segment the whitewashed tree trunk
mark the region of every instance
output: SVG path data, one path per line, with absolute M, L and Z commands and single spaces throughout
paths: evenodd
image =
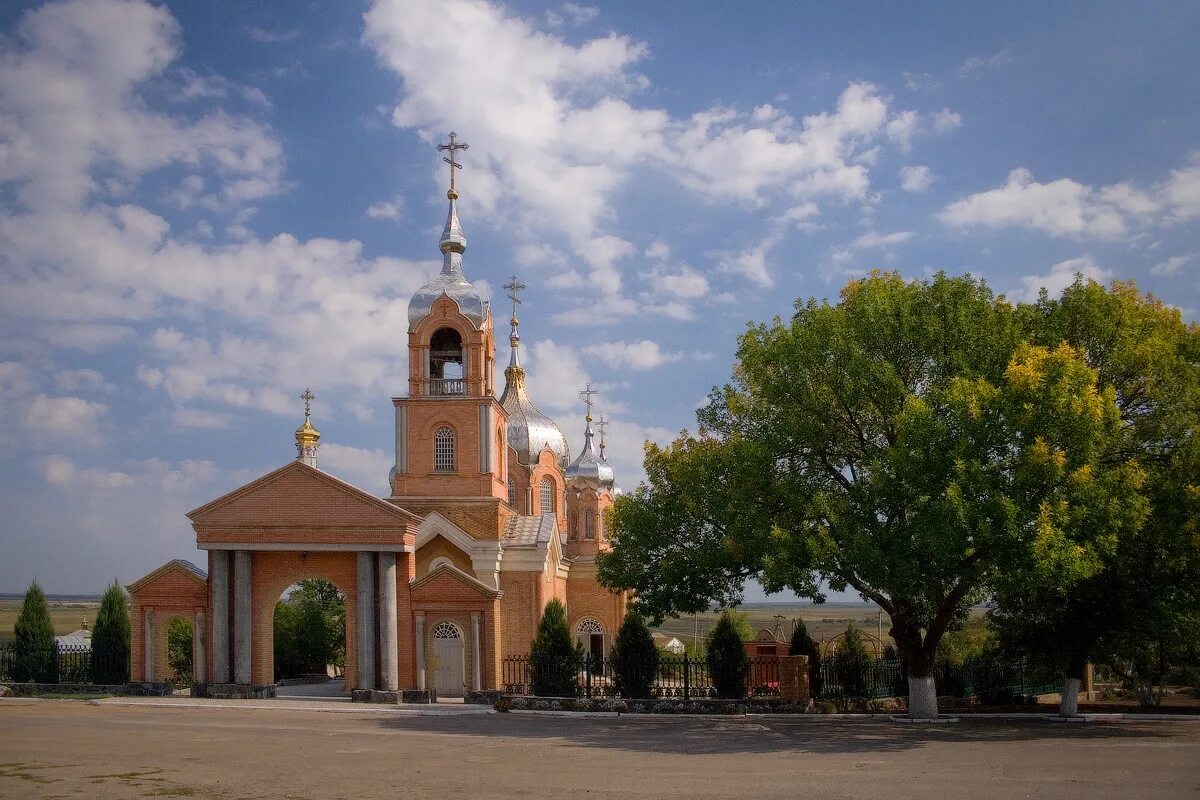
M 934 677 L 931 675 L 923 677 L 908 677 L 909 695 L 909 718 L 914 719 L 936 719 L 938 715 L 937 697 Z
M 1064 717 L 1073 717 L 1078 715 L 1078 698 L 1081 685 L 1080 679 L 1074 678 L 1065 679 L 1060 701 L 1060 715 Z

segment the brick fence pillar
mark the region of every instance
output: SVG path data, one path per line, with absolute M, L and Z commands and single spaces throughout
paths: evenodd
M 795 656 L 778 656 L 780 679 L 780 693 L 783 700 L 791 702 L 806 702 L 810 696 L 808 665 L 808 657 L 801 655 Z

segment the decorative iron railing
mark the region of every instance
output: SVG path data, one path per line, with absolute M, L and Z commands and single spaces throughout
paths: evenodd
M 447 378 L 443 379 L 431 379 L 426 383 L 428 396 L 460 396 L 466 394 L 466 380 L 462 378 Z
M 660 655 L 656 664 L 648 662 L 643 670 L 627 667 L 636 677 L 633 684 L 648 685 L 650 698 L 704 699 L 718 697 L 718 686 L 741 685 L 741 697 L 775 697 L 780 695 L 779 661 L 770 655 L 750 658 L 741 681 L 718 681 L 705 658 Z M 611 660 L 591 657 L 569 659 L 542 665 L 540 677 L 528 655 L 506 657 L 502 664 L 502 688 L 507 694 L 549 694 L 592 698 L 617 696 L 618 676 Z M 958 666 L 938 664 L 933 672 L 939 696 L 976 697 L 986 703 L 1022 702 L 1036 695 L 1057 691 L 1060 687 L 1055 676 L 1036 673 L 1022 663 L 978 660 Z M 810 695 L 817 699 L 872 699 L 907 696 L 907 677 L 902 660 L 847 660 L 836 658 L 822 659 L 810 672 Z
M 119 651 L 75 645 L 57 645 L 52 648 L 28 648 L 12 642 L 0 646 L 0 681 L 57 684 L 95 684 L 114 685 L 127 683 L 129 679 L 129 652 L 123 649 Z
M 653 674 L 648 681 L 636 680 L 632 683 L 649 683 L 651 697 L 694 699 L 718 697 L 718 685 L 741 685 L 741 696 L 771 697 L 780 694 L 779 662 L 770 656 L 751 657 L 741 680 L 721 681 L 721 675 L 714 675 L 707 660 L 684 656 L 660 656 L 656 664 L 647 663 L 644 670 L 631 669 L 642 677 L 653 668 Z M 541 681 L 536 667 L 527 655 L 506 657 L 502 664 L 502 689 L 510 694 L 538 694 L 539 684 L 555 687 L 553 694 L 591 698 L 616 696 L 618 692 L 618 676 L 612 660 L 589 656 L 581 660 L 573 658 L 542 666 Z

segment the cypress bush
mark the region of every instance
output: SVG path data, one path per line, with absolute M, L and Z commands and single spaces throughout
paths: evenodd
M 746 697 L 747 682 L 750 666 L 743 639 L 735 620 L 729 611 L 725 611 L 708 637 L 706 659 L 712 681 L 718 698 L 738 699 Z
M 867 682 L 866 674 L 873 659 L 866 646 L 865 640 L 861 632 L 852 622 L 845 631 L 841 640 L 838 644 L 836 659 L 836 670 L 844 695 L 851 697 L 862 697 L 866 695 Z
M 659 653 L 649 629 L 640 613 L 634 609 L 629 609 L 618 632 L 610 654 L 617 692 L 624 698 L 650 698 L 659 662 Z
M 803 619 L 797 619 L 789 646 L 789 655 L 803 655 L 808 657 L 809 694 L 814 697 L 818 695 L 820 689 L 821 667 L 821 658 L 818 646 L 808 633 Z
M 533 694 L 540 696 L 565 697 L 574 697 L 578 691 L 577 675 L 584 658 L 583 646 L 572 642 L 566 620 L 565 608 L 559 600 L 553 599 L 546 606 L 530 651 L 529 661 Z
M 26 592 L 19 616 L 14 625 L 14 660 L 11 678 L 16 682 L 57 683 L 58 658 L 53 626 L 48 610 L 45 595 L 35 579 Z
M 129 605 L 123 588 L 115 580 L 104 593 L 93 628 L 91 640 L 90 671 L 92 683 L 100 684 L 122 684 L 129 681 L 131 652 L 131 626 Z

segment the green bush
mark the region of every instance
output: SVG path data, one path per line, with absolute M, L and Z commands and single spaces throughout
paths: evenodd
M 169 621 L 167 629 L 168 657 L 168 665 L 173 674 L 171 682 L 178 686 L 186 686 L 192 682 L 193 670 L 193 631 L 191 622 L 187 619 L 181 618 L 176 618 Z
M 838 644 L 835 659 L 835 669 L 843 692 L 846 696 L 855 697 L 865 696 L 867 687 L 866 674 L 873 658 L 867 647 L 861 631 L 851 621 Z
M 712 681 L 718 698 L 739 699 L 746 696 L 746 686 L 750 665 L 743 640 L 736 621 L 730 612 L 726 611 L 722 615 L 717 624 L 709 635 L 706 656 L 707 663 Z
M 566 620 L 565 608 L 559 600 L 553 599 L 546 606 L 530 651 L 529 661 L 533 694 L 540 696 L 574 697 L 578 690 L 578 672 L 583 662 L 584 653 L 581 645 L 572 642 Z
M 659 662 L 659 653 L 649 629 L 640 613 L 631 608 L 627 614 L 617 634 L 610 656 L 614 672 L 616 688 L 622 698 L 650 698 Z
M 337 632 L 324 603 L 309 594 L 298 591 L 276 605 L 273 622 L 274 634 L 275 679 L 300 677 L 312 674 L 326 674 L 328 665 L 335 663 L 338 650 Z
M 120 584 L 115 581 L 105 591 L 93 628 L 91 640 L 90 669 L 92 682 L 99 684 L 122 684 L 128 682 L 130 677 L 130 610 L 126 595 Z
M 18 682 L 54 683 L 58 681 L 58 657 L 52 622 L 49 614 L 45 596 L 39 584 L 34 580 L 26 592 L 21 610 L 14 626 L 12 680 Z

